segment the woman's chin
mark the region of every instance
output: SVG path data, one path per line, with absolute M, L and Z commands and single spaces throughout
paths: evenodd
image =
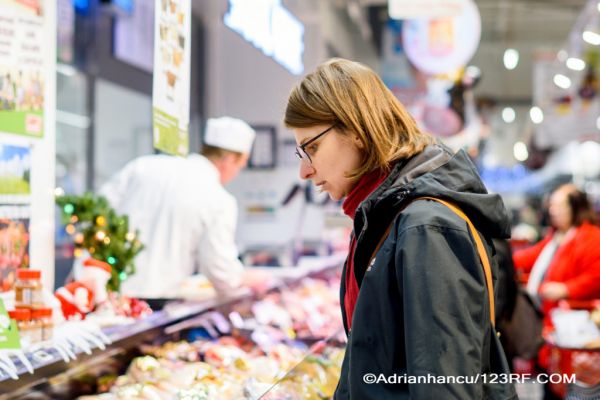
M 344 197 L 343 195 L 339 193 L 333 192 L 328 191 L 328 194 L 331 199 L 331 200 L 336 201 L 336 202 L 340 200 Z

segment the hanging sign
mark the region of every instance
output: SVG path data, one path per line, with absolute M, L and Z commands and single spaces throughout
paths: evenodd
M 155 0 L 154 60 L 153 83 L 153 143 L 155 148 L 171 154 L 180 155 L 187 155 L 189 147 L 189 134 L 190 84 L 191 0 Z
M 453 17 L 449 17 L 407 20 L 403 25 L 403 42 L 405 51 L 410 61 L 420 70 L 429 74 L 444 74 L 452 72 L 466 65 L 476 52 L 479 43 L 481 32 L 481 19 L 476 4 L 471 0 L 464 0 L 465 2 L 460 14 Z
M 44 95 L 45 75 L 44 70 L 48 70 L 49 65 L 44 55 L 44 11 L 41 0 L 2 0 L 0 4 L 0 132 L 40 137 L 44 135 Z
M 453 17 L 460 14 L 466 2 L 465 0 L 388 0 L 388 12 L 391 19 L 405 19 L 441 17 Z

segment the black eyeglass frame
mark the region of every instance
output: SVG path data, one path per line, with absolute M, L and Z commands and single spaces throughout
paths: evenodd
M 336 127 L 336 123 L 325 130 L 301 145 L 297 146 L 296 147 L 295 155 L 301 160 L 303 160 L 306 158 L 302 155 L 304 154 L 309 163 L 312 164 L 312 159 L 311 159 L 309 154 L 306 152 L 305 148 L 309 145 L 314 142 L 334 128 Z

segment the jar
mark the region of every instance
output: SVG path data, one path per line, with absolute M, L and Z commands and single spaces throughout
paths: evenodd
M 21 342 L 21 347 L 25 348 L 32 344 L 40 341 L 41 337 L 41 322 L 31 320 L 31 311 L 25 308 L 20 308 L 8 312 L 11 319 L 16 321 Z
M 41 278 L 41 271 L 37 270 L 23 269 L 18 269 L 16 273 L 15 290 L 15 305 L 19 307 L 38 308 L 43 308 L 43 296 Z
M 32 310 L 32 319 L 40 322 L 41 326 L 41 341 L 47 341 L 52 339 L 54 326 L 52 316 L 53 310 L 50 308 L 40 308 L 42 309 Z

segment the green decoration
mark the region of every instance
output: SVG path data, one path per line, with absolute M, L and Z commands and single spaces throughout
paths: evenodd
M 61 222 L 66 225 L 67 232 L 74 238 L 75 250 L 75 255 L 87 250 L 93 258 L 109 263 L 112 268 L 112 275 L 107 285 L 107 289 L 111 291 L 118 291 L 123 280 L 135 273 L 134 257 L 145 247 L 138 239 L 138 231 L 131 233 L 129 229 L 128 217 L 124 215 L 118 215 L 105 198 L 91 193 L 87 193 L 81 196 L 68 195 L 56 197 L 56 202 L 61 210 Z
M 0 299 L 0 349 L 21 349 L 20 339 L 16 322 L 10 319 L 4 305 L 2 299 Z

